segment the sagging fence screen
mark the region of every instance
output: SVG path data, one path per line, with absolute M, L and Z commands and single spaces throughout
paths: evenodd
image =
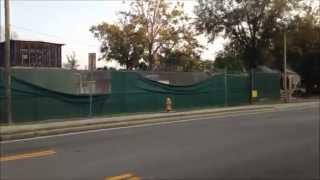
M 250 82 L 248 74 L 244 73 L 225 73 L 215 74 L 195 73 L 183 76 L 190 76 L 192 83 L 186 82 L 188 78 L 183 78 L 183 83 L 175 78 L 175 74 L 171 75 L 160 73 L 105 71 L 97 71 L 90 75 L 85 71 L 73 71 L 53 69 L 33 69 L 13 69 L 12 78 L 12 112 L 14 122 L 20 122 L 39 121 L 51 119 L 63 119 L 84 117 L 88 117 L 91 111 L 91 116 L 104 116 L 125 113 L 160 112 L 164 110 L 166 96 L 172 99 L 174 110 L 211 107 L 231 106 L 248 104 L 251 95 L 250 88 Z M 273 73 L 254 73 L 254 86 L 259 94 L 256 100 L 262 99 L 267 100 L 279 99 L 280 95 L 280 78 L 279 74 Z M 0 111 L 1 123 L 5 123 L 4 112 L 5 102 L 3 69 L 1 70 L 0 81 Z M 94 85 L 88 91 L 88 82 L 93 82 Z

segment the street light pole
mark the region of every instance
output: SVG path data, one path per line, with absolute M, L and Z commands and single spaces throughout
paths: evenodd
M 287 38 L 286 29 L 284 32 L 284 57 L 283 62 L 284 60 L 283 64 L 284 74 L 283 80 L 284 86 L 285 96 L 285 100 L 286 104 L 288 101 L 288 95 L 287 80 Z
M 6 118 L 8 123 L 11 124 L 13 123 L 12 120 L 11 103 L 12 105 L 11 98 L 11 77 L 10 52 L 10 8 L 9 0 L 5 0 L 5 95 L 6 99 L 5 110 Z
M 2 0 L 0 0 L 0 42 L 2 42 Z

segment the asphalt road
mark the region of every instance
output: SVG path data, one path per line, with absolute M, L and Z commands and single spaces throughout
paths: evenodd
M 290 109 L 266 113 L 239 115 L 232 117 L 223 117 L 185 122 L 148 126 L 107 130 L 74 135 L 62 136 L 1 144 L 1 180 L 9 179 L 16 180 L 75 180 L 79 179 L 88 180 L 102 180 L 108 177 L 112 180 L 124 178 L 133 180 L 146 179 L 291 179 L 319 179 L 319 110 L 316 106 L 302 109 Z

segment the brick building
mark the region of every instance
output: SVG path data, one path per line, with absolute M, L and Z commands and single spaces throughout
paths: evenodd
M 61 50 L 62 44 L 46 42 L 36 41 L 27 41 L 15 40 L 11 40 L 11 66 L 34 67 L 50 67 L 61 68 L 62 63 Z M 0 46 L 0 66 L 4 66 L 4 60 L 5 56 L 4 53 L 5 47 L 5 43 L 1 41 Z

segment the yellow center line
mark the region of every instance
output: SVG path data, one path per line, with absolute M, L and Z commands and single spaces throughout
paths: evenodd
M 118 176 L 108 177 L 105 178 L 105 180 L 121 180 L 129 178 L 135 176 L 133 174 L 129 173 L 125 174 L 123 174 Z
M 10 161 L 26 159 L 38 157 L 47 156 L 51 155 L 56 154 L 56 151 L 52 150 L 46 150 L 48 151 L 43 151 L 28 153 L 14 155 L 8 156 L 0 157 L 0 162 Z

